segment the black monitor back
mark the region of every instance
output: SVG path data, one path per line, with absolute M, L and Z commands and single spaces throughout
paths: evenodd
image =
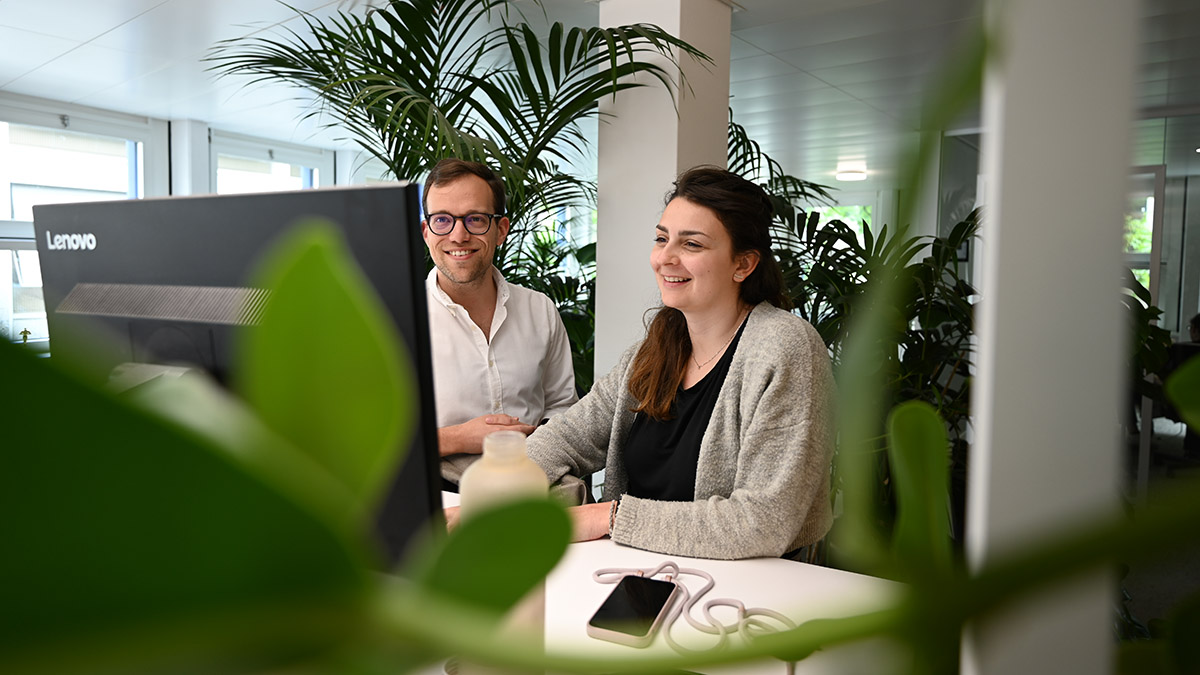
M 375 529 L 389 568 L 401 555 L 414 535 L 429 527 L 442 506 L 424 277 L 424 255 L 420 232 L 419 190 L 415 184 L 392 185 L 239 195 L 186 197 L 35 206 L 35 229 L 41 264 L 52 357 L 89 363 L 99 379 L 123 362 L 176 364 L 182 362 L 201 367 L 223 383 L 228 383 L 232 338 L 238 327 L 223 321 L 209 322 L 191 316 L 184 320 L 129 311 L 118 301 L 116 310 L 59 310 L 73 289 L 97 289 L 119 287 L 143 299 L 185 288 L 245 289 L 257 263 L 284 230 L 310 216 L 325 217 L 340 227 L 351 253 L 382 300 L 412 356 L 420 403 L 417 431 L 377 519 Z M 330 349 L 337 349 L 337 327 L 323 325 L 320 316 L 313 316 L 311 330 L 328 332 Z M 185 314 L 198 304 L 191 300 L 183 310 Z M 96 339 L 97 332 L 109 333 L 109 339 Z

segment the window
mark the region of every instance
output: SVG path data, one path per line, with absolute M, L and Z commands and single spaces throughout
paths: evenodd
M 142 165 L 143 144 L 134 140 L 74 132 L 64 130 L 0 122 L 0 151 L 5 169 L 0 181 L 2 217 L 6 220 L 31 221 L 33 217 L 32 206 L 40 204 L 136 198 L 144 193 Z
M 218 158 L 217 169 L 217 192 L 223 194 L 293 190 L 312 188 L 317 186 L 319 178 L 319 169 L 280 162 L 266 161 L 221 154 Z
M 42 296 L 40 270 L 32 234 L 32 223 L 0 222 L 0 340 L 20 342 L 43 342 L 47 339 L 46 318 Z
M 44 342 L 48 337 L 46 313 L 44 307 L 38 253 L 33 248 L 33 242 L 17 242 L 0 240 L 0 278 L 13 280 L 11 284 L 0 283 L 0 339 L 16 342 Z
M 1131 269 L 1135 278 L 1157 299 L 1160 284 L 1151 271 L 1154 267 L 1154 234 L 1156 226 L 1161 227 L 1162 214 L 1156 213 L 1161 206 L 1160 194 L 1164 187 L 1162 181 L 1163 167 L 1143 167 L 1131 176 L 1129 190 L 1126 199 L 1123 251 L 1126 265 Z
M 164 194 L 166 185 L 166 123 L 23 97 L 7 95 L 0 97 L 0 340 L 46 344 L 48 337 L 39 263 L 32 227 L 33 207 L 44 204 L 137 198 L 147 194 Z M 157 170 L 146 171 L 148 163 Z
M 860 205 L 841 205 L 837 206 L 819 206 L 811 208 L 811 212 L 819 213 L 819 223 L 823 225 L 833 220 L 840 220 L 852 230 L 861 242 L 863 235 L 863 223 L 871 227 L 871 207 Z
M 213 130 L 210 147 L 213 185 L 219 194 L 298 190 L 333 184 L 334 168 L 332 151 L 274 142 L 220 132 Z
M 42 299 L 42 278 L 32 222 L 36 205 L 126 199 L 167 194 L 167 122 L 24 96 L 0 93 L 0 340 L 27 341 L 47 345 L 46 312 Z
M 1125 216 L 1124 247 L 1127 262 L 1138 281 L 1147 289 L 1151 288 L 1150 275 L 1150 258 L 1155 207 L 1153 195 L 1136 194 L 1130 196 Z
M 32 233 L 33 206 L 44 204 L 137 198 L 143 193 L 143 143 L 134 140 L 37 126 L 0 122 L 0 153 L 4 168 L 0 175 L 0 216 L 6 223 L 8 236 L 0 239 L 0 339 L 18 342 L 44 343 L 49 340 L 38 256 Z

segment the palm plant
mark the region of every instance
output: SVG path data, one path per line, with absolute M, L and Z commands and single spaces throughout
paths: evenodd
M 887 335 L 869 346 L 871 370 L 883 386 L 882 401 L 886 409 L 906 401 L 921 400 L 933 406 L 945 422 L 951 456 L 950 469 L 958 479 L 951 482 L 956 505 L 961 505 L 967 454 L 966 428 L 970 420 L 969 398 L 975 288 L 962 276 L 956 251 L 977 234 L 979 213 L 976 209 L 946 237 L 911 237 L 889 232 L 887 225 L 874 234 L 868 223 L 862 223 L 862 237 L 839 219 L 820 225 L 818 213 L 804 214 L 779 228 L 785 232 L 778 253 L 797 312 L 816 327 L 833 355 L 836 374 L 844 364 L 843 353 L 860 315 L 869 312 L 881 315 Z M 889 530 L 894 512 L 893 485 L 881 422 L 874 431 L 878 475 L 875 501 L 881 529 Z M 866 290 L 873 283 L 891 283 L 897 288 L 888 306 L 872 306 Z
M 527 22 L 512 0 L 392 0 L 363 12 L 343 11 L 326 20 L 301 11 L 306 30 L 275 36 L 250 36 L 219 42 L 207 58 L 221 74 L 248 76 L 250 82 L 286 82 L 317 96 L 310 114 L 346 130 L 361 148 L 384 163 L 394 178 L 420 180 L 439 159 L 457 157 L 486 163 L 500 171 L 508 188 L 509 237 L 497 254 L 496 265 L 511 281 L 540 290 L 555 286 L 542 276 L 565 276 L 565 267 L 541 268 L 530 237 L 542 219 L 560 220 L 568 210 L 589 209 L 594 203 L 595 185 L 563 168 L 589 144 L 578 122 L 600 116 L 597 101 L 627 89 L 659 83 L 673 96 L 677 70 L 662 66 L 662 58 L 675 65 L 677 56 L 709 61 L 700 51 L 653 25 L 640 24 L 606 28 L 566 28 L 560 23 L 551 24 L 544 40 Z M 576 372 L 590 381 L 589 331 L 573 331 Z M 586 290 L 590 279 L 572 276 L 567 285 Z M 569 243 L 559 262 L 572 257 Z M 587 298 L 567 304 L 589 304 Z
M 1125 269 L 1123 279 L 1125 289 L 1120 297 L 1128 318 L 1128 328 L 1133 337 L 1129 364 L 1132 385 L 1137 394 L 1147 397 L 1161 404 L 1166 402 L 1161 383 L 1168 360 L 1171 337 L 1170 332 L 1157 324 L 1164 312 L 1153 304 L 1150 291 L 1138 280 L 1131 270 Z M 1158 380 L 1148 379 L 1149 374 L 1158 376 Z
M 525 250 L 520 253 L 521 267 L 531 271 L 540 271 L 540 275 L 530 275 L 522 284 L 543 293 L 555 303 L 571 344 L 575 363 L 575 385 L 582 392 L 590 391 L 594 378 L 593 369 L 595 345 L 595 277 L 596 243 L 590 243 L 579 246 L 563 239 L 554 230 L 540 230 L 531 237 Z
M 828 187 L 786 174 L 781 164 L 764 151 L 759 143 L 751 138 L 745 128 L 733 120 L 733 110 L 729 109 L 730 117 L 728 127 L 728 170 L 760 184 L 766 191 L 774 206 L 776 218 L 783 224 L 794 223 L 798 208 L 813 203 L 833 203 Z
M 604 96 L 657 81 L 673 92 L 673 72 L 642 59 L 649 54 L 673 60 L 674 48 L 694 59 L 708 60 L 700 51 L 654 26 L 642 24 L 609 28 L 566 28 L 560 23 L 551 24 L 545 46 L 532 26 L 513 19 L 524 19 L 511 0 L 392 0 L 359 14 L 343 11 L 326 20 L 299 10 L 307 31 L 289 31 L 281 37 L 251 36 L 218 42 L 208 59 L 224 75 L 247 75 L 251 81 L 287 82 L 316 95 L 319 103 L 309 115 L 328 115 L 327 125 L 344 127 L 358 145 L 383 162 L 397 179 L 416 180 L 441 158 L 458 157 L 492 164 L 502 172 L 510 192 L 510 218 L 520 226 L 534 214 L 584 202 L 594 186 L 561 170 L 559 165 L 588 144 L 577 122 L 600 115 L 595 104 Z
M 956 503 L 961 503 L 967 445 L 964 436 L 969 419 L 969 377 L 973 328 L 971 297 L 977 292 L 961 275 L 956 252 L 978 233 L 979 213 L 974 211 L 946 237 L 909 237 L 903 229 L 890 232 L 886 225 L 875 234 L 867 223 L 862 223 L 862 238 L 847 224 L 837 219 L 821 224 L 819 214 L 810 210 L 811 205 L 834 203 L 828 187 L 788 175 L 731 117 L 729 139 L 729 168 L 762 184 L 776 212 L 772 230 L 773 248 L 782 268 L 786 288 L 796 312 L 817 328 L 830 351 L 836 374 L 843 362 L 843 352 L 850 347 L 849 333 L 860 317 L 870 312 L 885 317 L 879 339 L 868 347 L 875 381 L 885 383 L 884 410 L 906 401 L 923 401 L 934 407 L 945 422 L 952 453 L 951 469 L 959 480 L 952 481 Z M 895 507 L 882 419 L 872 432 L 876 473 L 874 502 L 881 529 L 889 530 Z M 871 306 L 871 285 L 889 285 L 896 289 L 891 302 L 883 306 Z

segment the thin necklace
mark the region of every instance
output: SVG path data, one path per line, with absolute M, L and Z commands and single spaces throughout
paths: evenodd
M 736 335 L 742 323 L 742 314 L 739 312 L 739 318 L 731 335 L 721 348 L 708 359 L 702 363 L 698 362 L 695 356 L 695 352 L 692 353 L 692 359 L 698 370 L 702 370 L 704 366 L 713 361 L 719 355 L 725 351 Z

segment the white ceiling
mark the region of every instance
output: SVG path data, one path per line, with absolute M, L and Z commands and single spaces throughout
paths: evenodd
M 792 175 L 830 184 L 838 161 L 863 161 L 872 178 L 865 183 L 839 185 L 845 192 L 868 192 L 890 185 L 899 143 L 920 128 L 916 108 L 931 78 L 980 11 L 977 0 L 738 0 L 733 19 L 731 99 L 735 119 Z M 237 82 L 216 80 L 199 59 L 216 40 L 299 25 L 294 13 L 276 0 L 0 0 L 0 91 L 167 119 L 196 119 L 228 131 L 327 147 L 350 146 L 310 122 L 298 123 L 304 104 L 294 91 L 267 87 L 243 88 Z M 1195 0 L 1144 0 L 1143 5 L 1143 62 L 1137 107 L 1147 116 L 1200 112 L 1200 3 Z M 551 16 L 576 25 L 596 23 L 597 5 L 585 0 L 548 0 Z M 290 4 L 324 18 L 341 7 L 366 4 L 349 0 L 289 0 Z M 1200 123 L 1170 139 L 1182 154 L 1200 145 Z M 977 111 L 969 110 L 957 126 L 978 127 Z M 1163 145 L 1159 140 L 1142 140 L 1142 146 Z

